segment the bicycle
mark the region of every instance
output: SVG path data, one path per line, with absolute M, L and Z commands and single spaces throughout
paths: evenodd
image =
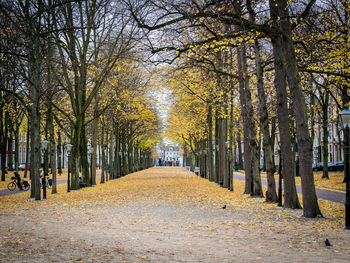
M 48 189 L 52 188 L 52 184 L 53 180 L 51 179 L 47 179 L 46 182 L 46 188 L 50 188 Z M 42 189 L 43 187 L 42 182 L 40 182 L 40 185 Z
M 15 177 L 11 177 L 12 181 L 8 184 L 8 188 L 10 191 L 14 191 L 15 190 L 17 186 L 17 182 Z M 22 184 L 22 188 L 23 190 L 28 191 L 30 188 L 30 183 L 29 185 L 28 181 L 24 180 L 20 183 Z

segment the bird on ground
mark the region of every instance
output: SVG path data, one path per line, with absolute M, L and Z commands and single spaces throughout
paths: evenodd
M 222 209 L 226 209 L 226 203 L 222 208 Z
M 328 239 L 325 240 L 325 245 L 328 246 L 332 246 Z

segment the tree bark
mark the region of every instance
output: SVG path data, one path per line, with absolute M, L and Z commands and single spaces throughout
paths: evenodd
M 96 174 L 97 162 L 97 158 L 98 136 L 98 124 L 99 120 L 98 115 L 98 98 L 96 94 L 95 98 L 94 113 L 94 119 L 92 123 L 92 145 L 93 149 L 92 158 L 92 185 L 96 185 Z
M 9 130 L 8 141 L 7 145 L 8 147 L 7 154 L 8 152 L 8 162 L 7 167 L 9 171 L 12 171 L 13 169 L 13 137 L 12 132 L 13 134 L 12 130 Z
M 104 157 L 105 165 L 105 181 L 107 182 L 109 179 L 109 159 L 108 161 L 109 152 L 108 154 L 109 150 L 108 146 L 109 140 L 109 129 L 108 124 L 107 122 L 105 127 L 106 131 L 106 138 L 105 145 L 103 149 L 103 150 L 105 154 L 105 159 Z
M 323 139 L 323 173 L 322 178 L 326 178 L 329 179 L 328 170 L 328 116 L 329 96 L 329 91 L 327 88 L 325 91 L 323 104 L 322 107 L 322 119 Z
M 1 106 L 0 109 L 0 131 L 1 131 L 0 135 L 0 139 L 1 145 L 0 143 L 1 151 L 1 181 L 5 181 L 6 177 L 7 170 L 6 169 L 6 160 L 7 150 L 6 152 L 7 147 L 7 143 L 8 131 L 6 117 L 4 118 L 3 108 Z
M 30 141 L 31 145 L 30 162 L 31 186 L 31 197 L 37 200 L 41 200 L 40 175 L 40 162 L 41 158 L 40 139 L 40 103 L 41 77 L 41 59 L 42 55 L 41 52 L 40 33 L 40 29 L 33 20 L 31 12 L 32 8 L 31 4 L 27 3 L 24 9 L 25 16 L 27 19 L 27 26 L 26 30 L 27 38 L 29 43 L 28 52 L 29 80 L 28 84 L 31 101 L 30 110 Z M 42 4 L 39 2 L 37 20 L 40 21 Z
M 234 104 L 233 87 L 232 88 L 230 94 L 230 116 L 229 131 L 229 135 L 228 137 L 230 138 L 228 150 L 228 160 L 227 164 L 228 166 L 229 186 L 229 190 L 232 191 L 233 191 L 234 187 L 233 180 L 233 168 L 235 160 L 234 159 L 233 153 L 234 137 L 233 131 L 234 123 L 233 104 Z
M 121 175 L 121 167 L 120 150 L 120 136 L 119 125 L 118 123 L 115 129 L 115 137 L 116 143 L 114 159 L 115 157 L 115 163 L 114 168 L 116 172 L 116 177 L 114 178 L 119 178 Z
M 257 80 L 257 84 L 259 103 L 260 122 L 262 126 L 263 142 L 264 152 L 265 166 L 266 164 L 267 182 L 266 201 L 271 202 L 276 202 L 277 200 L 276 186 L 275 182 L 274 173 L 272 149 L 271 150 L 270 138 L 269 121 L 267 108 L 266 101 L 265 90 L 263 80 L 263 72 L 262 63 L 260 55 L 260 47 L 257 39 L 254 43 L 255 59 L 256 70 Z
M 27 118 L 27 125 L 26 142 L 26 153 L 25 158 L 26 156 L 25 163 L 24 178 L 27 178 L 28 169 L 29 159 L 29 150 L 30 134 L 30 124 L 29 115 Z M 31 179 L 31 174 L 30 177 Z
M 62 140 L 60 131 L 57 132 L 58 137 L 57 148 L 57 166 L 58 174 L 61 175 L 62 173 Z
M 246 168 L 244 168 L 243 159 L 242 147 L 241 136 L 241 131 L 239 130 L 237 134 L 237 139 L 238 155 L 238 160 L 239 170 L 242 170 Z
M 291 146 L 291 138 L 289 126 L 289 118 L 287 94 L 285 78 L 285 70 L 283 64 L 283 58 L 281 52 L 281 40 L 279 36 L 275 38 L 271 39 L 272 40 L 274 59 L 275 74 L 275 78 L 274 82 L 276 91 L 277 99 L 277 114 L 279 125 L 280 148 L 281 152 L 282 164 L 282 172 L 284 183 L 284 207 L 289 208 L 301 208 L 298 198 L 296 190 L 294 173 L 293 172 L 293 158 Z
M 322 216 L 318 205 L 312 169 L 312 151 L 308 126 L 308 118 L 306 109 L 305 100 L 301 87 L 300 78 L 298 70 L 294 46 L 293 43 L 291 27 L 289 19 L 288 0 L 277 0 L 279 12 L 281 19 L 279 22 L 280 29 L 282 33 L 282 49 L 285 59 L 286 73 L 293 103 L 294 115 L 295 115 L 297 136 L 299 152 L 300 168 L 303 198 L 303 213 L 305 217 L 313 217 Z
M 217 115 L 218 115 L 217 109 L 216 108 L 215 115 L 215 162 L 214 167 L 215 165 L 214 181 L 215 183 L 219 183 L 219 147 L 219 119 Z M 191 164 L 191 170 L 192 168 L 192 162 Z
M 286 85 L 286 70 L 284 65 L 284 61 L 281 35 L 275 35 L 270 37 L 273 48 L 275 75 L 275 80 L 274 80 L 277 98 L 277 113 L 279 125 L 280 146 L 282 162 L 282 172 L 284 183 L 284 207 L 296 209 L 297 208 L 301 208 L 298 198 L 295 183 L 295 179 L 293 169 L 293 158 L 291 146 L 291 139 L 289 123 L 289 118 L 288 103 Z M 271 17 L 274 19 L 274 26 L 277 26 L 278 8 L 274 0 L 269 0 Z
M 213 143 L 212 145 L 213 137 L 213 128 L 212 117 L 213 119 L 212 112 L 212 107 L 211 103 L 209 103 L 208 108 L 207 118 L 208 128 L 208 150 L 207 148 L 208 155 L 208 159 L 209 177 L 209 181 L 214 181 L 215 177 L 214 170 L 213 148 Z
M 121 138 L 122 138 L 121 144 L 122 152 L 122 174 L 123 176 L 127 174 L 127 166 L 126 149 L 126 131 L 125 127 L 123 127 L 122 132 Z M 144 169 L 144 166 L 141 168 Z
M 15 157 L 14 159 L 15 163 L 14 162 L 15 166 L 15 171 L 18 172 L 19 160 L 19 137 L 20 133 L 19 135 L 20 122 L 15 121 L 16 124 L 14 133 L 15 139 L 15 150 L 14 157 Z
M 255 39 L 254 44 L 255 61 L 257 82 L 257 86 L 259 102 L 259 110 L 260 122 L 262 126 L 263 141 L 264 161 L 264 168 L 266 168 L 267 176 L 267 180 L 268 188 L 266 192 L 266 201 L 271 202 L 276 202 L 277 200 L 276 188 L 274 176 L 273 158 L 272 151 L 270 143 L 270 139 L 269 120 L 266 102 L 265 89 L 263 79 L 264 75 L 260 53 L 260 47 L 259 43 L 257 39 Z M 255 13 L 251 5 L 251 0 L 247 0 L 247 6 L 250 16 L 250 20 L 255 23 Z
M 53 121 L 52 116 L 53 116 L 51 98 L 49 98 L 48 101 L 47 117 L 46 118 L 47 127 L 49 135 L 48 137 L 49 139 L 49 147 L 48 147 L 50 158 L 50 162 L 52 178 L 52 194 L 53 194 L 57 193 L 57 189 L 56 164 L 56 148 L 55 137 Z M 48 163 L 44 166 L 48 168 Z M 45 162 L 47 158 L 45 156 Z
M 239 84 L 239 88 L 241 107 L 241 111 L 243 123 L 244 141 L 244 145 L 245 179 L 245 194 L 249 193 L 258 196 L 263 196 L 262 190 L 261 179 L 259 172 L 258 157 L 256 138 L 256 131 L 254 123 L 254 112 L 251 103 L 251 95 L 249 87 L 249 79 L 247 65 L 246 53 L 245 44 L 241 42 L 241 45 L 237 47 L 238 76 Z M 251 180 L 255 181 L 254 182 L 254 189 L 251 189 Z
M 104 138 L 105 126 L 106 125 L 102 124 L 101 141 L 101 146 L 102 158 L 101 156 L 102 160 L 102 164 L 101 175 L 100 182 L 101 184 L 105 183 L 105 168 L 106 170 L 105 163 L 105 156 L 104 145 L 105 143 Z

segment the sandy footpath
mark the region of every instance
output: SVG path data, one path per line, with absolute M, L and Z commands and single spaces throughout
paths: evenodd
M 302 211 L 277 208 L 275 204 L 266 204 L 263 199 L 252 198 L 242 195 L 243 182 L 235 182 L 235 193 L 231 192 L 181 169 L 155 168 L 140 172 L 91 188 L 49 196 L 48 200 L 36 202 L 28 199 L 28 194 L 22 194 L 17 197 L 1 197 L 0 202 L 0 262 L 67 262 L 71 261 L 84 262 L 350 262 L 350 231 L 343 230 L 342 207 L 326 202 L 320 204 L 326 218 L 314 219 L 306 219 L 302 217 Z M 328 248 L 324 244 L 325 237 L 334 245 Z M 21 205 L 14 203 L 21 198 L 25 200 Z M 220 207 L 227 203 L 226 210 Z

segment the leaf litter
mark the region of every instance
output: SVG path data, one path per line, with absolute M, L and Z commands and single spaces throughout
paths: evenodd
M 37 201 L 28 198 L 28 192 L 0 198 L 0 261 L 6 262 L 187 262 L 280 262 L 282 256 L 285 261 L 298 262 L 312 261 L 323 262 L 347 262 L 350 255 L 349 231 L 344 230 L 344 205 L 325 201 L 319 201 L 325 218 L 309 219 L 302 217 L 302 210 L 283 209 L 260 198 L 252 198 L 242 194 L 244 190 L 244 182 L 234 181 L 234 193 L 222 188 L 214 183 L 178 168 L 151 168 L 100 185 L 66 193 L 66 185 L 58 185 L 58 194 L 53 195 L 49 194 L 47 200 Z M 332 247 L 325 247 L 324 241 L 327 237 L 332 243 Z M 227 205 L 226 209 L 222 209 L 223 204 Z

